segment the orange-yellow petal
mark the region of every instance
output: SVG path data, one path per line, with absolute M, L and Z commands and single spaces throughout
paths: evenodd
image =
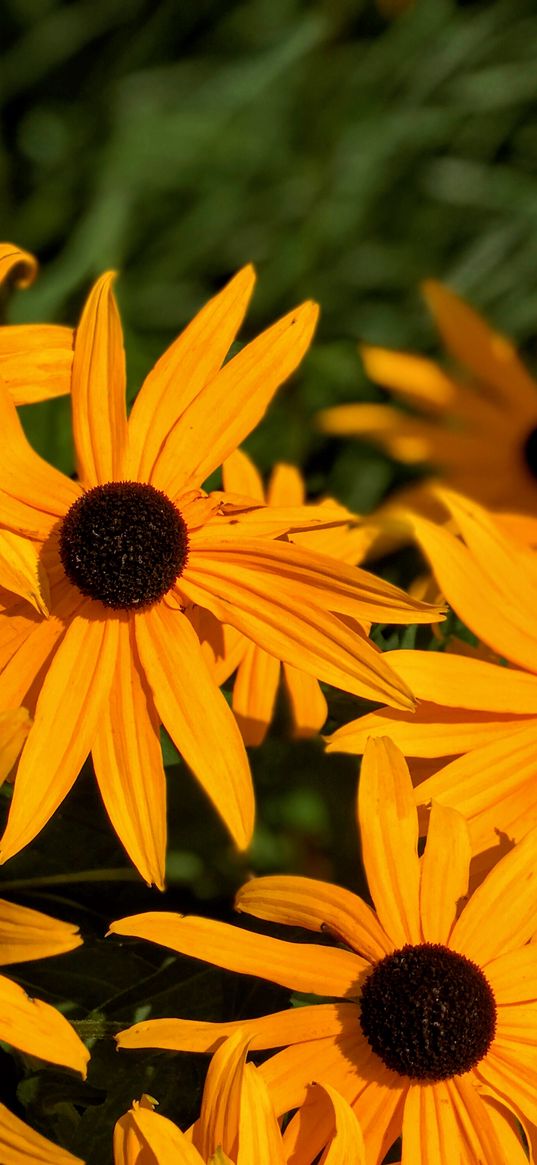
M 461 1161 L 460 1134 L 451 1097 L 446 1080 L 432 1084 L 418 1082 L 409 1086 L 405 1101 L 403 1120 L 403 1148 L 401 1165 L 414 1165 L 419 1162 L 423 1165 L 452 1165 Z
M 389 737 L 407 757 L 436 758 L 447 758 L 460 753 L 471 753 L 487 745 L 502 742 L 504 738 L 537 724 L 537 717 L 517 717 L 490 712 L 457 709 L 421 701 L 413 714 L 394 708 L 384 708 L 349 722 L 324 739 L 327 753 L 337 752 L 361 755 L 369 738 Z M 391 653 L 386 653 L 385 658 L 390 658 Z
M 253 571 L 247 573 L 245 578 L 235 570 L 230 572 L 223 583 L 217 571 L 207 569 L 206 563 L 201 570 L 192 556 L 180 581 L 182 591 L 191 601 L 209 609 L 221 622 L 231 624 L 274 657 L 297 667 L 328 683 L 364 698 L 386 701 L 407 709 L 413 706 L 412 697 L 401 680 L 395 680 L 381 653 L 358 631 L 349 629 L 344 622 L 329 612 L 308 605 L 299 591 L 278 584 L 275 576 Z
M 501 955 L 487 963 L 486 976 L 492 987 L 497 1004 L 501 1009 L 506 1005 L 537 1001 L 537 942 L 528 945 Z
M 421 863 L 420 909 L 423 938 L 425 942 L 446 944 L 461 904 L 467 894 L 471 851 L 468 827 L 464 817 L 452 809 L 434 802 L 431 812 L 425 850 Z
M 125 359 L 121 325 L 112 290 L 114 273 L 107 273 L 98 280 L 88 298 L 76 333 L 72 375 L 72 396 L 73 432 L 80 480 L 89 487 L 102 484 L 114 479 L 121 480 L 127 436 L 127 427 L 125 393 Z
M 19 763 L 10 811 L 0 850 L 1 861 L 6 861 L 32 840 L 53 814 L 73 784 L 92 746 L 102 705 L 108 696 L 116 658 L 117 636 L 117 623 L 114 619 L 100 620 L 78 615 L 73 620 L 48 669 L 36 707 L 35 718 Z
M 77 948 L 83 942 L 75 925 L 59 920 L 32 909 L 0 899 L 0 964 L 4 965 L 61 954 Z
M 246 496 L 265 504 L 265 491 L 260 473 L 249 456 L 242 449 L 235 449 L 225 461 L 222 467 L 223 485 L 225 491 L 232 493 Z M 289 504 L 286 498 L 286 502 L 280 504 Z
M 32 284 L 37 273 L 38 267 L 37 261 L 33 255 L 11 243 L 1 243 L 0 248 L 0 283 L 4 282 L 11 277 L 18 288 L 26 288 Z
M 518 406 L 535 411 L 535 383 L 526 371 L 511 342 L 504 336 L 492 330 L 482 317 L 448 288 L 433 280 L 426 280 L 423 285 L 423 293 L 431 313 L 447 347 L 459 363 L 470 371 L 486 390 L 492 389 L 509 410 L 513 408 L 513 397 L 517 398 Z
M 255 281 L 255 270 L 249 265 L 243 268 L 223 289 L 205 305 L 158 361 L 146 379 L 136 399 L 129 420 L 129 448 L 126 475 L 139 480 L 148 480 L 156 460 L 173 428 L 194 400 L 215 377 L 232 343 L 244 317 Z
M 141 1105 L 131 1108 L 129 1115 L 139 1135 L 142 1146 L 142 1150 L 138 1159 L 134 1157 L 131 1162 L 127 1156 L 125 1165 L 203 1165 L 203 1159 L 185 1135 L 171 1120 Z M 115 1146 L 115 1165 L 124 1165 L 121 1156 L 118 1157 L 119 1139 Z
M 21 324 L 0 327 L 0 373 L 15 404 L 20 405 L 29 404 L 68 394 L 71 390 L 71 375 L 73 356 L 74 335 L 72 329 L 56 325 Z
M 132 620 L 120 621 L 117 663 L 108 701 L 103 705 L 92 750 L 95 772 L 103 800 L 113 826 L 132 860 L 146 881 L 163 890 L 166 847 L 166 781 L 162 760 L 158 719 L 137 654 Z
M 223 1039 L 240 1029 L 251 1036 L 250 1051 L 308 1043 L 308 1054 L 313 1045 L 322 1041 L 333 1045 L 346 1026 L 352 1031 L 358 1028 L 358 1011 L 355 1004 L 339 1003 L 335 1004 L 320 1004 L 289 1009 L 260 1018 L 220 1023 L 174 1019 L 144 1020 L 117 1034 L 115 1038 L 120 1048 L 157 1048 L 181 1051 L 202 1052 L 213 1052 L 219 1047 Z M 287 1110 L 285 1106 L 277 1111 Z
M 249 643 L 239 666 L 233 687 L 232 706 L 244 741 L 247 746 L 258 746 L 263 742 L 272 718 L 277 694 L 280 672 L 280 664 L 278 660 L 253 643 Z
M 21 987 L 4 976 L 0 976 L 0 1039 L 26 1053 L 55 1064 L 60 1064 L 71 1068 L 85 1077 L 89 1053 L 74 1030 L 62 1014 L 53 1007 L 41 1000 L 29 997 Z
M 194 916 L 184 916 L 167 912 L 148 912 L 119 920 L 111 924 L 110 933 L 128 935 L 159 943 L 179 953 L 206 960 L 225 968 L 239 973 L 259 976 L 301 992 L 337 997 L 356 996 L 359 992 L 359 978 L 368 965 L 352 952 L 310 944 L 304 945 L 249 932 L 232 925 Z
M 27 709 L 21 707 L 7 712 L 0 712 L 0 785 L 11 771 L 19 756 L 31 727 L 32 721 Z
M 420 869 L 417 851 L 418 839 L 418 821 L 410 775 L 404 757 L 389 739 L 371 739 L 365 747 L 358 792 L 358 816 L 364 866 L 371 895 L 381 924 L 396 948 L 408 943 L 418 943 L 422 940 L 419 905 Z
M 247 1064 L 244 1070 L 242 1103 L 240 1113 L 239 1151 L 236 1160 L 238 1165 L 249 1165 L 253 1162 L 257 1165 L 287 1165 L 287 1157 L 284 1151 L 281 1134 L 269 1092 L 263 1078 L 253 1064 Z
M 490 961 L 500 955 L 525 944 L 535 931 L 535 919 L 537 907 L 537 829 L 532 829 L 507 855 L 500 860 L 474 892 L 454 926 L 450 939 L 449 945 L 483 967 Z
M 33 543 L 9 530 L 0 529 L 0 586 L 27 600 L 41 615 L 48 615 L 50 607 L 50 590 L 46 572 Z
M 321 1083 L 314 1088 L 314 1092 L 323 1091 L 329 1099 L 333 1110 L 335 1125 L 335 1130 L 329 1146 L 322 1158 L 320 1165 L 365 1165 L 365 1151 L 361 1129 L 353 1110 L 344 1098 L 330 1085 Z
M 404 401 L 426 412 L 446 412 L 453 401 L 454 395 L 454 386 L 451 380 L 435 362 L 414 354 L 361 344 L 360 351 L 365 370 L 370 379 L 388 388 Z
M 311 675 L 284 662 L 283 667 L 283 677 L 290 707 L 292 726 L 291 734 L 294 739 L 308 738 L 320 732 L 328 714 L 328 705 L 318 681 Z
M 513 1108 L 532 1124 L 537 1126 L 537 1082 L 535 1070 L 535 1036 L 532 1041 L 526 1045 L 520 1040 L 515 1041 L 496 1039 L 488 1053 L 474 1070 L 478 1079 L 493 1096 L 503 1101 L 508 1108 Z
M 272 471 L 267 492 L 267 501 L 270 506 L 302 506 L 305 502 L 305 484 L 301 472 L 296 466 L 280 462 L 275 465 Z
M 25 508 L 20 509 L 21 528 L 13 524 L 14 529 L 19 533 L 34 521 L 38 530 L 42 529 L 45 535 L 50 531 L 50 523 L 39 526 L 42 513 L 62 518 L 70 506 L 81 494 L 81 486 L 50 465 L 36 453 L 28 443 L 14 404 L 4 383 L 0 379 L 0 432 L 2 436 L 2 491 L 9 496 L 0 508 L 0 519 L 2 523 L 10 526 L 9 498 L 30 510 L 27 521 Z M 6 515 L 1 511 L 5 503 Z
M 17 1117 L 0 1103 L 0 1159 L 3 1165 L 84 1165 L 83 1161 L 66 1150 L 54 1144 Z
M 199 1118 L 192 1131 L 192 1140 L 205 1162 L 219 1147 L 236 1161 L 239 1139 L 239 1131 L 241 1115 L 241 1098 L 249 1037 L 244 1035 L 240 1029 L 221 1044 L 212 1057 L 205 1080 Z
M 383 930 L 371 908 L 356 895 L 344 888 L 314 879 L 290 876 L 267 876 L 251 879 L 240 888 L 235 898 L 235 908 L 240 912 L 246 912 L 259 918 L 329 934 L 358 952 L 370 962 L 374 963 L 393 951 L 393 945 Z
M 417 699 L 432 702 L 440 706 L 517 714 L 537 714 L 537 675 L 511 668 L 507 673 L 504 667 L 494 663 L 450 653 L 413 650 L 397 650 L 388 653 L 387 657 L 391 666 L 409 686 Z
M 227 826 L 237 846 L 242 849 L 248 846 L 253 831 L 255 805 L 250 772 L 242 738 L 232 713 L 212 677 L 191 624 L 181 611 L 173 610 L 162 603 L 139 614 L 136 618 L 136 639 L 141 661 L 160 717 L 186 762 L 192 769 Z
M 152 484 L 174 497 L 188 484 L 199 485 L 231 454 L 262 418 L 276 390 L 298 366 L 310 343 L 317 320 L 318 310 L 315 304 L 305 303 L 248 344 L 210 380 L 187 407 L 171 432 L 156 462 L 152 476 Z

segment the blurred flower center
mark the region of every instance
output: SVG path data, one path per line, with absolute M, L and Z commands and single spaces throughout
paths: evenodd
M 89 490 L 71 506 L 62 524 L 60 534 L 60 556 L 67 578 L 85 595 L 115 609 L 141 609 L 157 602 L 168 592 L 185 567 L 188 555 L 188 537 L 186 525 L 179 511 L 164 493 L 145 483 L 122 481 L 100 485 Z
M 528 435 L 524 443 L 523 450 L 524 460 L 527 467 L 533 477 L 537 478 L 537 425 Z
M 360 1022 L 363 1032 L 371 1047 L 387 1067 L 402 1075 L 422 1080 L 437 1081 L 467 1072 L 485 1056 L 494 1038 L 496 1023 L 496 1005 L 492 989 L 480 968 L 464 956 L 442 945 L 425 943 L 416 946 L 407 945 L 381 960 L 367 979 L 363 987 Z

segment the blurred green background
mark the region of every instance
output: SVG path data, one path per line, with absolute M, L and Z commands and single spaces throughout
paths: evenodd
M 532 356 L 537 316 L 537 11 L 534 0 L 496 0 L 492 3 L 418 0 L 391 21 L 372 0 L 249 0 L 245 3 L 126 0 L 2 0 L 0 204 L 3 237 L 37 253 L 43 266 L 34 288 L 12 297 L 8 319 L 75 322 L 91 280 L 105 268 L 119 267 L 118 295 L 125 327 L 131 396 L 156 357 L 196 310 L 243 262 L 256 262 L 260 284 L 241 339 L 247 339 L 306 296 L 318 299 L 323 310 L 316 346 L 247 445 L 264 470 L 280 457 L 302 464 L 313 495 L 330 490 L 360 512 L 374 507 L 401 472 L 368 446 L 322 437 L 309 423 L 319 406 L 379 395 L 364 379 L 356 351 L 357 340 L 436 351 L 434 334 L 419 297 L 419 281 L 428 275 L 444 279 L 482 308 Z M 23 902 L 82 922 L 88 944 L 70 956 L 13 970 L 19 981 L 80 1019 L 96 1008 L 119 1027 L 147 1012 L 228 1018 L 284 1006 L 287 997 L 154 950 L 102 940 L 110 917 L 160 906 L 230 917 L 232 892 L 247 873 L 291 870 L 362 887 L 351 807 L 358 765 L 351 757 L 326 757 L 319 742 L 288 745 L 282 713 L 264 747 L 251 755 L 261 820 L 250 859 L 232 854 L 223 830 L 169 746 L 170 832 L 169 892 L 162 898 L 139 885 L 106 821 L 88 768 L 56 817 L 31 847 L 2 870 L 0 888 Z M 111 1122 L 144 1087 L 160 1098 L 163 1112 L 186 1121 L 195 1112 L 200 1074 L 185 1058 L 114 1055 L 109 1037 L 101 1041 L 92 1064 L 89 1086 L 0 1053 L 7 1100 L 43 1130 L 100 1165 L 110 1159 Z M 68 401 L 21 410 L 33 443 L 68 473 L 73 470 Z M 357 714 L 357 703 L 335 696 L 330 707 L 341 720 Z M 125 870 L 125 880 L 100 880 L 102 869 Z

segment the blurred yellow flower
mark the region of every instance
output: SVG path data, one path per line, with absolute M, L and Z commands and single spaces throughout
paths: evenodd
M 454 365 L 446 372 L 432 361 L 412 354 L 363 345 L 361 350 L 366 372 L 405 406 L 405 410 L 389 405 L 360 403 L 332 407 L 319 414 L 319 426 L 328 433 L 372 438 L 397 460 L 410 465 L 424 465 L 453 488 L 492 508 L 537 515 L 537 385 L 524 366 L 509 339 L 491 329 L 484 320 L 449 289 L 431 280 L 424 285 L 425 297 Z M 421 484 L 404 489 L 404 503 L 429 514 L 433 499 Z
M 535 1072 L 537 946 L 529 944 L 537 908 L 537 829 L 500 861 L 466 904 L 470 851 L 467 823 L 455 810 L 434 803 L 424 855 L 418 857 L 418 820 L 410 776 L 402 755 L 390 740 L 371 740 L 365 750 L 358 796 L 358 816 L 363 860 L 375 911 L 346 889 L 303 877 L 266 877 L 252 880 L 238 892 L 237 908 L 255 916 L 333 936 L 339 946 L 287 942 L 209 920 L 154 912 L 120 920 L 111 926 L 112 933 L 143 938 L 232 970 L 269 979 L 291 989 L 340 1001 L 301 1007 L 240 1023 L 253 1049 L 284 1048 L 260 1068 L 278 1115 L 303 1105 L 311 1078 L 331 1085 L 350 1103 L 362 1126 L 367 1161 L 380 1161 L 402 1131 L 404 1165 L 430 1165 L 462 1159 L 483 1165 L 524 1165 L 527 1159 L 520 1139 L 513 1150 L 510 1115 L 537 1123 L 537 1076 Z M 217 1047 L 222 1037 L 237 1030 L 237 1023 L 206 1023 L 196 1020 L 160 1019 L 138 1023 L 117 1037 L 120 1048 L 161 1048 L 207 1052 Z M 309 1156 L 293 1155 L 294 1165 L 308 1164 L 321 1148 L 326 1125 L 314 1110 L 290 1121 L 286 1134 L 290 1147 L 307 1134 Z M 504 1121 L 493 1123 L 481 1095 L 483 1089 L 500 1105 Z

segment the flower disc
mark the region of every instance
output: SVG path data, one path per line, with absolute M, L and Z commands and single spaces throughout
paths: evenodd
M 71 506 L 62 524 L 60 534 L 60 556 L 67 578 L 86 596 L 97 600 L 114 609 L 141 609 L 157 602 L 168 592 L 185 567 L 188 554 L 188 537 L 186 525 L 179 511 L 165 494 L 146 483 L 123 481 L 100 485 L 89 490 Z
M 365 982 L 361 1000 L 360 1025 L 371 1047 L 389 1069 L 408 1077 L 430 1081 L 437 1081 L 467 1072 L 479 1062 L 487 1052 L 494 1037 L 496 1022 L 496 1005 L 492 989 L 479 967 L 464 956 L 440 944 L 408 945 L 381 959 Z

